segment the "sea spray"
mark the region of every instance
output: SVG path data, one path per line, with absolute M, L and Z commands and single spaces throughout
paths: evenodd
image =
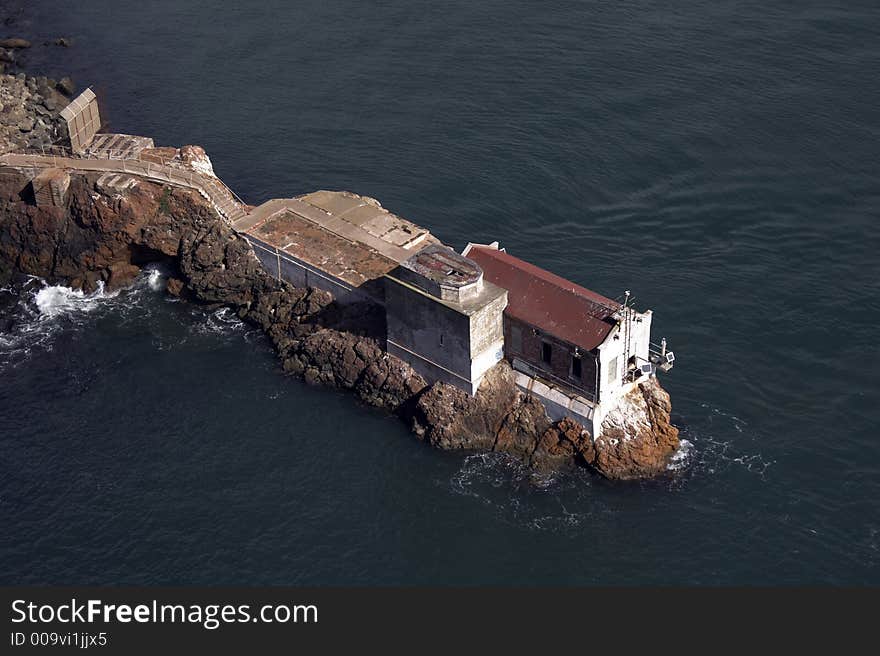
M 61 285 L 46 285 L 36 292 L 34 296 L 34 301 L 41 317 L 46 318 L 53 318 L 74 312 L 90 312 L 97 308 L 100 301 L 117 296 L 119 292 L 105 293 L 104 283 L 99 282 L 97 288 L 94 292 L 87 294 L 81 290 L 77 290 Z

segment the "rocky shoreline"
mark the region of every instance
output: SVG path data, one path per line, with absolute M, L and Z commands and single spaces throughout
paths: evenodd
M 384 351 L 384 318 L 364 308 L 338 307 L 327 292 L 294 287 L 267 274 L 244 239 L 238 236 L 195 191 L 135 178 L 135 183 L 123 189 L 100 182 L 101 174 L 72 171 L 66 207 L 37 207 L 32 201 L 29 176 L 15 169 L 0 167 L 0 286 L 28 274 L 89 291 L 102 284 L 112 289 L 129 284 L 146 264 L 162 261 L 173 273 L 167 283 L 167 292 L 210 307 L 230 306 L 241 319 L 261 327 L 274 343 L 285 373 L 303 378 L 308 383 L 352 390 L 362 401 L 398 415 L 423 442 L 441 449 L 504 452 L 543 472 L 584 465 L 610 479 L 639 479 L 663 474 L 679 445 L 677 429 L 670 423 L 670 398 L 654 378 L 637 386 L 605 420 L 602 437 L 596 440 L 575 421 L 550 422 L 541 403 L 517 390 L 509 364 L 503 361 L 490 371 L 475 397 L 444 383 L 429 384 L 406 364 Z M 52 136 L 53 117 L 64 105 L 56 84 L 45 78 L 0 74 L 0 137 L 0 151 L 39 149 L 44 134 Z M 209 160 L 197 146 L 161 150 L 165 159 L 172 153 L 184 165 L 203 168 Z M 21 124 L 33 117 L 34 128 L 22 131 Z
M 0 73 L 5 77 L 0 89 L 0 153 L 16 148 L 26 147 L 36 151 L 50 147 L 58 137 L 60 111 L 70 102 L 76 91 L 75 83 L 68 76 L 57 80 L 43 76 L 31 76 L 26 74 L 26 55 L 34 45 L 27 39 L 15 36 L 0 39 Z M 42 45 L 65 48 L 70 46 L 69 38 L 60 37 Z M 2 18 L 7 27 L 16 23 L 16 16 L 12 14 Z M 20 7 L 18 13 L 24 12 Z

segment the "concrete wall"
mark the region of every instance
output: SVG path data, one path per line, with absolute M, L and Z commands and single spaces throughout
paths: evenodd
M 491 301 L 474 313 L 469 315 L 407 284 L 386 276 L 386 315 L 388 351 L 407 362 L 429 381 L 441 381 L 457 386 L 471 394 L 475 393 L 486 371 L 503 357 L 503 340 L 502 317 L 507 300 L 504 294 Z
M 470 338 L 471 380 L 479 384 L 486 372 L 504 357 L 504 340 L 503 313 L 508 301 L 506 293 L 486 304 L 470 316 Z
M 595 408 L 588 400 L 581 396 L 571 394 L 550 386 L 522 371 L 517 369 L 515 373 L 516 384 L 524 393 L 532 395 L 542 402 L 549 418 L 554 421 L 558 421 L 566 417 L 573 419 L 589 430 L 595 436 L 593 420 Z
M 255 253 L 268 273 L 300 288 L 311 287 L 324 290 L 332 294 L 336 302 L 341 304 L 366 302 L 371 303 L 381 304 L 381 299 L 317 269 L 309 264 L 281 251 L 270 245 L 250 235 L 243 235 L 253 248 Z M 375 287 L 381 290 L 381 284 Z
M 97 100 L 90 88 L 85 90 L 66 107 L 61 112 L 63 134 L 69 139 L 72 151 L 76 153 L 83 153 L 92 141 L 95 135 L 101 126 L 101 122 Z
M 471 375 L 470 318 L 422 292 L 386 276 L 385 290 L 388 351 L 409 363 L 429 381 L 440 380 L 460 387 L 471 393 L 475 392 Z
M 36 205 L 40 207 L 62 207 L 65 205 L 66 195 L 70 182 L 70 176 L 68 172 L 61 169 L 50 168 L 42 170 L 32 181 L 32 186 Z

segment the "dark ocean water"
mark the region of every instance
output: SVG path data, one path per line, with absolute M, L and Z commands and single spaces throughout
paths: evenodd
M 877 367 L 880 188 L 880 6 L 875 2 L 633 2 L 360 2 L 60 1 L 29 3 L 9 35 L 73 39 L 70 50 L 37 46 L 27 55 L 33 67 L 98 89 L 112 130 L 153 136 L 160 145 L 202 144 L 225 181 L 252 204 L 326 187 L 366 193 L 455 246 L 496 239 L 517 255 L 613 297 L 630 288 L 641 306 L 655 309 L 655 337 L 666 336 L 677 353 L 677 367 L 664 380 L 689 449 L 667 480 L 612 485 L 585 472 L 534 482 L 520 467 L 497 457 L 436 452 L 419 444 L 403 425 L 345 395 L 284 378 L 265 338 L 222 313 L 208 314 L 154 292 L 149 277 L 114 297 L 79 297 L 59 288 L 28 291 L 10 311 L 17 323 L 0 344 L 0 583 L 515 584 L 880 584 L 880 459 Z

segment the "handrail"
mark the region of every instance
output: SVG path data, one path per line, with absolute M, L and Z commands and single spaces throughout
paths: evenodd
M 171 166 L 165 163 L 157 164 L 148 160 L 101 158 L 78 158 L 65 156 L 60 158 L 56 155 L 41 155 L 30 153 L 8 153 L 0 156 L 0 161 L 16 167 L 15 161 L 22 162 L 17 166 L 34 168 L 38 166 L 67 167 L 76 169 L 109 172 L 124 172 L 189 188 L 195 189 L 210 202 L 215 210 L 227 221 L 232 222 L 246 213 L 244 209 L 245 203 L 218 178 L 209 176 L 195 171 Z

